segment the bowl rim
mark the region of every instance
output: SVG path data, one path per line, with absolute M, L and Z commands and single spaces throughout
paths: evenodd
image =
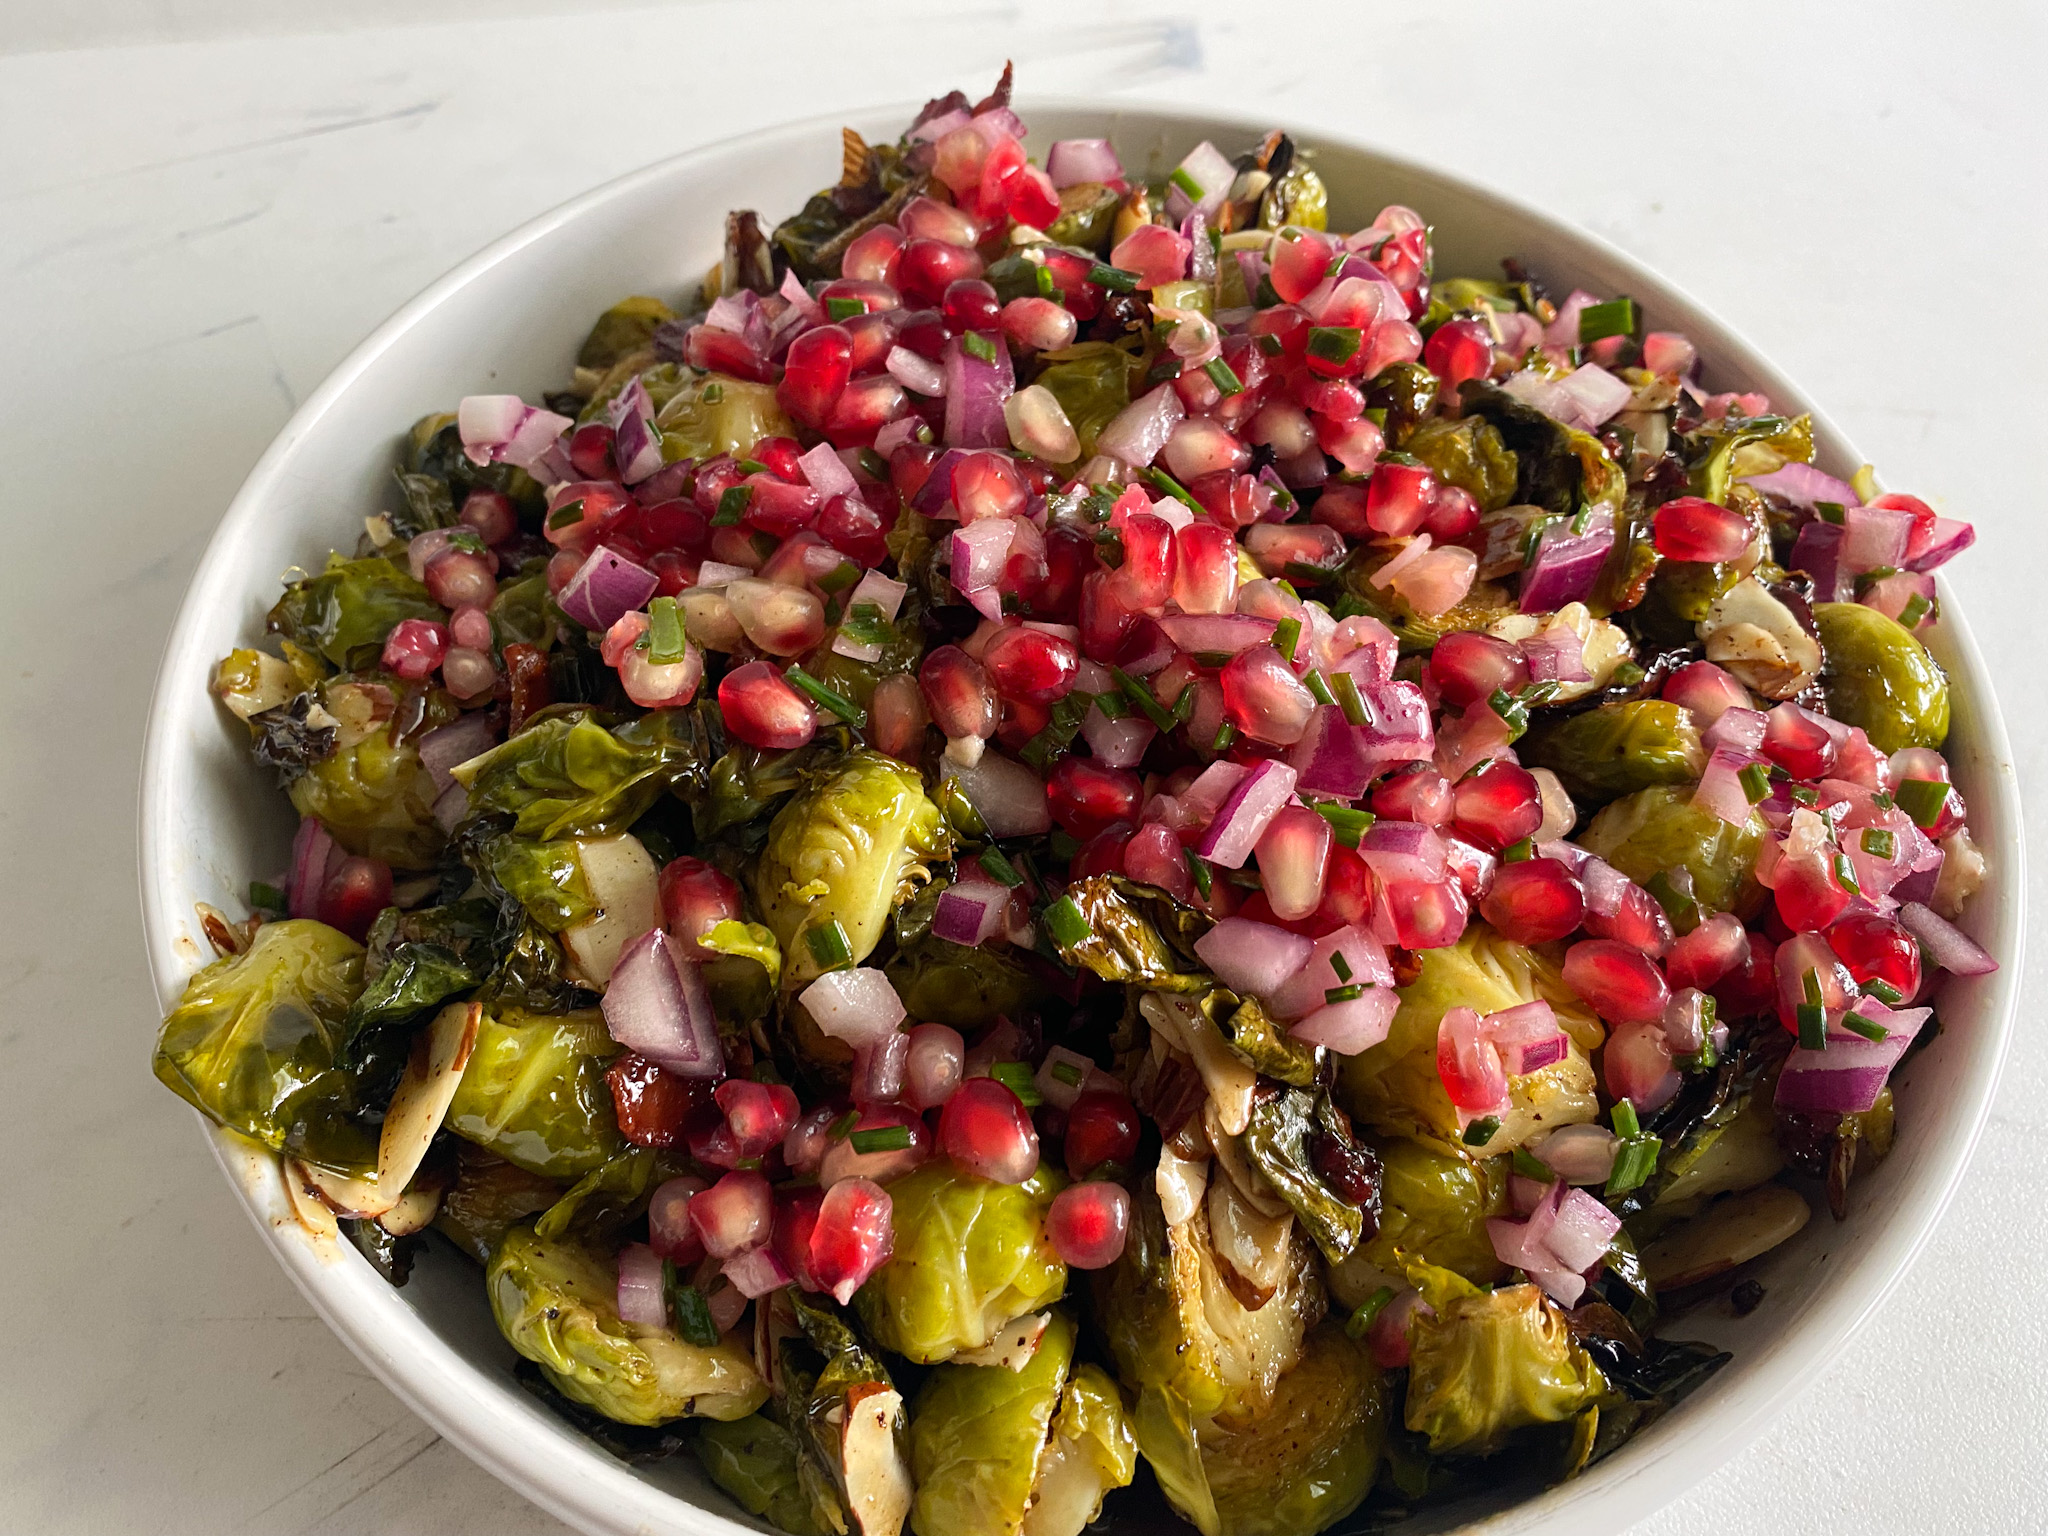
M 1577 1531 L 1617 1530 L 1696 1484 L 1760 1434 L 1817 1370 L 1829 1364 L 1900 1283 L 1954 1195 L 1982 1134 L 2010 1048 L 2025 932 L 2025 842 L 2010 741 L 1984 658 L 1940 575 L 1946 664 L 1965 681 L 1976 737 L 2009 838 L 1993 849 L 2005 895 L 1995 919 L 2000 964 L 1979 1029 L 1990 1029 L 1989 1060 L 1980 1040 L 1963 1123 L 1948 1127 L 1912 1204 L 1846 1257 L 1821 1304 L 1802 1313 L 1790 1331 L 1702 1388 L 1683 1437 L 1649 1434 L 1583 1476 L 1462 1527 L 1499 1536 L 1545 1526 L 1567 1511 Z M 513 1384 L 473 1366 L 366 1265 L 335 1264 L 336 1249 L 277 1216 L 288 1205 L 277 1158 L 213 1125 L 193 1110 L 223 1172 L 276 1259 L 323 1320 L 398 1398 L 478 1464 L 559 1519 L 589 1532 L 684 1531 L 709 1536 L 762 1527 L 738 1514 L 705 1507 L 647 1481 L 566 1426 L 540 1416 Z M 759 155 L 852 125 L 908 121 L 919 104 L 883 104 L 826 113 L 728 136 L 618 175 L 516 226 L 424 287 L 352 349 L 296 410 L 253 467 L 213 531 L 171 629 L 152 689 L 137 798 L 139 880 L 145 941 L 160 1012 L 180 993 L 192 967 L 174 942 L 180 894 L 169 890 L 166 799 L 192 667 L 212 663 L 200 632 L 215 604 L 239 595 L 226 551 L 266 506 L 297 449 L 400 336 L 495 267 L 612 201 L 742 151 Z M 1812 413 L 1817 440 L 1862 463 L 1842 431 L 1744 335 L 1663 274 L 1600 235 L 1470 176 L 1382 147 L 1351 131 L 1315 128 L 1298 136 L 1368 156 L 1392 171 L 1453 188 L 1517 227 L 1531 229 L 1656 285 L 1666 303 L 1714 331 L 1720 342 L 1703 356 Z M 1233 112 L 1181 108 L 1143 99 L 1048 94 L 1020 99 L 1020 113 L 1069 112 L 1233 127 L 1256 138 L 1273 125 Z

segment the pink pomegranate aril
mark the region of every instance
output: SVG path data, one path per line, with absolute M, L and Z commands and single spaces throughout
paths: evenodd
M 1455 943 L 1462 935 L 1469 920 L 1470 908 L 1464 892 L 1454 878 L 1437 881 L 1395 880 L 1385 885 L 1384 898 L 1398 945 L 1413 950 L 1440 948 Z
M 1687 708 L 1702 731 L 1712 725 L 1730 708 L 1750 709 L 1752 700 L 1748 688 L 1731 674 L 1713 663 L 1701 661 L 1682 666 L 1667 679 L 1661 697 Z
M 1481 529 L 1481 511 L 1479 503 L 1471 493 L 1456 485 L 1438 484 L 1434 499 L 1424 520 L 1423 529 L 1438 545 L 1458 543 L 1474 538 Z
M 1046 704 L 1057 702 L 1074 688 L 1081 658 L 1073 642 L 1038 629 L 1018 626 L 1001 629 L 987 642 L 981 665 L 989 683 L 1002 698 L 1014 702 Z
M 1220 614 L 1232 611 L 1238 583 L 1237 545 L 1229 528 L 1199 520 L 1175 531 L 1172 599 L 1185 614 Z
M 450 638 L 446 626 L 429 620 L 407 618 L 395 625 L 385 640 L 381 660 L 385 669 L 406 680 L 421 680 L 430 676 L 439 667 L 448 648 Z
M 1025 296 L 1010 300 L 1000 311 L 1000 326 L 1005 336 L 1018 347 L 1027 351 L 1053 351 L 1072 344 L 1077 332 L 1078 322 L 1070 310 L 1051 299 L 1035 296 Z
M 841 270 L 845 277 L 894 285 L 897 259 L 904 240 L 903 232 L 896 225 L 882 224 L 871 228 L 855 238 L 847 247 L 843 256 Z
M 1614 1030 L 1605 1044 L 1602 1061 L 1605 1083 L 1611 1097 L 1629 1100 L 1640 1115 L 1654 1112 L 1675 1097 L 1684 1079 L 1673 1063 L 1668 1037 L 1661 1020 L 1624 1023 Z
M 1819 1005 L 1831 1014 L 1847 1007 L 1859 994 L 1848 966 L 1839 958 L 1825 937 L 1817 933 L 1799 933 L 1777 947 L 1772 960 L 1772 974 L 1777 1016 L 1786 1029 L 1798 1031 L 1798 1008 L 1817 997 Z
M 1173 526 L 1154 513 L 1143 512 L 1127 517 L 1120 531 L 1123 556 L 1122 563 L 1109 574 L 1108 591 L 1130 613 L 1160 612 L 1171 595 L 1173 570 Z
M 738 884 L 724 872 L 692 855 L 679 855 L 661 869 L 658 885 L 665 929 L 683 946 L 687 955 L 708 959 L 712 952 L 699 949 L 698 942 L 717 922 L 740 919 L 743 908 Z
M 726 1173 L 708 1189 L 692 1197 L 689 1215 L 708 1256 L 721 1261 L 766 1243 L 771 1233 L 773 1213 L 771 1189 L 766 1178 L 756 1170 L 736 1169 Z
M 981 664 L 952 644 L 931 651 L 920 666 L 918 681 L 933 724 L 949 739 L 976 738 L 985 740 L 994 734 L 996 723 L 996 700 Z
M 721 1083 L 713 1094 L 741 1158 L 759 1157 L 782 1142 L 800 1114 L 800 1106 L 794 1090 L 780 1084 L 763 1084 L 736 1078 Z
M 788 750 L 806 743 L 817 733 L 817 718 L 809 702 L 785 681 L 780 671 L 767 661 L 753 661 L 728 672 L 720 682 L 717 697 L 727 731 L 749 745 L 768 750 Z
M 1385 777 L 1373 786 L 1370 803 L 1373 813 L 1381 819 L 1416 822 L 1433 827 L 1442 827 L 1451 821 L 1455 803 L 1453 787 L 1443 775 L 1425 764 Z
M 1533 774 L 1515 764 L 1497 762 L 1459 781 L 1453 792 L 1453 821 L 1461 835 L 1497 853 L 1533 834 L 1544 819 L 1540 788 Z
M 1075 838 L 1085 841 L 1108 828 L 1135 824 L 1142 801 L 1142 782 L 1134 772 L 1107 767 L 1085 758 L 1070 755 L 1060 758 L 1045 786 L 1053 820 Z
M 1402 537 L 1419 531 L 1434 498 L 1436 482 L 1430 471 L 1419 466 L 1388 462 L 1379 464 L 1373 471 L 1367 493 L 1367 520 L 1372 529 L 1383 536 Z
M 1567 985 L 1603 1018 L 1614 1024 L 1661 1020 L 1671 998 L 1667 981 L 1654 960 L 1634 947 L 1609 939 L 1586 939 L 1572 946 L 1564 958 L 1563 973 Z
M 1039 1165 L 1038 1135 L 1028 1112 L 1009 1088 L 990 1076 L 965 1080 L 940 1111 L 938 1134 L 940 1147 L 962 1170 L 997 1183 L 1018 1184 L 1029 1178 Z
M 1836 878 L 1832 848 L 1782 860 L 1775 871 L 1774 901 L 1778 915 L 1788 929 L 1797 934 L 1814 934 L 1828 927 L 1847 909 L 1852 897 Z
M 1508 1082 L 1498 1049 L 1485 1037 L 1479 1016 L 1469 1006 L 1446 1009 L 1439 1022 L 1436 1054 L 1438 1075 L 1452 1104 L 1462 1118 L 1473 1118 L 1505 1108 L 1508 1103 Z
M 1493 366 L 1493 336 L 1484 321 L 1476 319 L 1455 319 L 1440 325 L 1425 344 L 1423 362 L 1439 378 L 1446 397 L 1455 398 L 1463 382 L 1487 377 Z
M 1446 702 L 1462 709 L 1487 700 L 1498 690 L 1514 695 L 1529 684 L 1528 663 L 1518 648 L 1504 640 L 1475 631 L 1453 631 L 1440 637 L 1429 654 L 1429 672 Z
M 1769 711 L 1765 718 L 1764 754 L 1794 778 L 1811 781 L 1826 777 L 1835 766 L 1838 750 L 1835 739 L 1818 718 L 1788 701 Z
M 1163 226 L 1147 224 L 1136 228 L 1113 248 L 1109 263 L 1116 268 L 1136 274 L 1138 289 L 1147 290 L 1179 280 L 1186 275 L 1191 248 L 1189 241 L 1177 232 Z
M 1272 246 L 1270 279 L 1275 292 L 1288 305 L 1296 304 L 1313 292 L 1330 268 L 1337 249 L 1336 242 L 1327 235 L 1290 226 L 1282 230 Z
M 656 1188 L 651 1197 L 647 1213 L 650 1232 L 650 1244 L 658 1256 L 686 1265 L 694 1263 L 705 1255 L 702 1241 L 690 1216 L 691 1199 L 707 1187 L 705 1179 L 692 1175 L 682 1175 L 667 1180 Z
M 1653 540 L 1658 553 L 1672 560 L 1707 563 L 1734 561 L 1752 546 L 1757 532 L 1746 517 L 1731 508 L 1697 497 L 1680 497 L 1659 507 L 1652 517 Z
M 1659 960 L 1664 958 L 1674 943 L 1674 931 L 1669 919 L 1654 897 L 1642 887 L 1630 882 L 1623 889 L 1619 904 L 1614 912 L 1604 915 L 1588 910 L 1583 922 L 1586 932 L 1596 938 L 1614 940 Z
M 463 606 L 487 608 L 497 593 L 497 584 L 492 568 L 492 559 L 465 551 L 451 549 L 437 556 L 427 565 L 424 580 L 429 593 L 440 606 L 451 609 Z
M 1584 909 L 1583 893 L 1576 879 L 1561 865 L 1551 859 L 1535 858 L 1503 865 L 1496 874 L 1492 888 L 1480 905 L 1481 915 L 1505 936 L 1525 945 L 1563 938 L 1581 925 Z
M 803 332 L 792 342 L 785 362 L 783 378 L 776 391 L 778 401 L 801 423 L 815 428 L 821 427 L 850 379 L 852 342 L 843 325 L 829 324 Z
M 604 422 L 589 422 L 577 428 L 571 435 L 567 452 L 571 465 L 581 477 L 591 480 L 607 479 L 616 473 L 614 457 L 615 430 Z
M 1191 905 L 1195 899 L 1193 880 L 1180 841 L 1165 825 L 1154 822 L 1129 835 L 1122 849 L 1122 871 L 1127 878 L 1165 891 L 1179 901 Z
M 900 216 L 901 233 L 904 239 L 930 239 L 970 249 L 977 245 L 983 232 L 979 221 L 959 207 L 921 196 L 911 200 Z
M 965 1047 L 960 1034 L 949 1026 L 935 1023 L 918 1024 L 909 1031 L 909 1047 L 904 1066 L 904 1101 L 921 1112 L 941 1106 L 958 1090 L 964 1074 Z
M 1675 988 L 1711 988 L 1748 957 L 1748 941 L 1740 919 L 1730 913 L 1715 915 L 1701 922 L 1689 933 L 1676 937 L 1664 957 L 1668 981 Z
M 1321 815 L 1301 804 L 1281 807 L 1259 838 L 1255 850 L 1263 890 L 1275 915 L 1292 921 L 1310 916 L 1321 905 L 1333 835 L 1330 823 Z
M 859 1115 L 844 1135 L 830 1135 L 818 1170 L 819 1183 L 828 1187 L 844 1179 L 857 1177 L 886 1182 L 919 1168 L 932 1154 L 933 1136 L 921 1115 L 903 1103 L 869 1103 L 859 1106 Z M 862 1151 L 852 1138 L 867 1131 L 889 1132 L 890 1138 L 905 1144 L 880 1150 Z
M 1078 1183 L 1063 1190 L 1054 1198 L 1045 1218 L 1046 1233 L 1060 1259 L 1072 1269 L 1091 1270 L 1107 1268 L 1120 1258 L 1126 1245 L 1130 1219 L 1130 1195 L 1121 1184 L 1098 1180 Z
M 810 1245 L 826 1191 L 815 1186 L 785 1185 L 776 1190 L 770 1245 L 775 1257 L 802 1290 L 813 1291 L 824 1289 L 811 1270 Z
M 1259 644 L 1236 654 L 1223 669 L 1219 677 L 1226 716 L 1236 729 L 1253 740 L 1288 747 L 1301 740 L 1316 704 L 1315 698 L 1275 647 Z
M 855 1177 L 833 1184 L 825 1193 L 809 1238 L 809 1272 L 819 1286 L 843 1305 L 851 1303 L 854 1294 L 893 1253 L 893 1215 L 891 1199 L 886 1190 L 872 1180 Z
M 480 488 L 471 491 L 464 500 L 459 516 L 462 524 L 475 530 L 486 545 L 496 546 L 514 537 L 518 531 L 516 511 L 509 497 L 498 491 Z

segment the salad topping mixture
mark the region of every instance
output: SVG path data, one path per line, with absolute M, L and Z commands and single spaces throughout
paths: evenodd
M 302 817 L 287 872 L 252 888 L 249 919 L 203 914 L 218 951 L 162 1027 L 157 1075 L 217 1122 L 282 1154 L 305 1223 L 345 1234 L 397 1284 L 431 1226 L 473 1258 L 527 1384 L 621 1455 L 693 1453 L 744 1508 L 797 1535 L 1059 1536 L 1160 1498 L 1207 1536 L 1310 1536 L 1368 1502 L 1383 1513 L 1603 1457 L 1727 1357 L 1655 1333 L 1662 1305 L 1761 1298 L 1739 1267 L 1793 1233 L 1891 1142 L 1893 1069 L 1935 1026 L 1941 979 L 1994 968 L 1955 922 L 1984 871 L 1947 764 L 1948 683 L 1921 640 L 1941 617 L 1931 572 L 1974 538 L 1919 500 L 1815 468 L 1809 420 L 1703 384 L 1694 346 L 1622 297 L 1556 290 L 1510 260 L 1501 277 L 1437 274 L 1425 218 L 1399 205 L 1340 232 L 1310 152 L 1281 133 L 1141 170 L 1099 138 L 1027 154 L 1005 78 L 988 100 L 937 99 L 893 145 L 845 134 L 842 178 L 772 230 L 739 211 L 701 294 L 628 298 L 598 318 L 560 393 L 472 397 L 414 426 L 392 494 L 353 551 L 291 581 L 269 619 L 276 649 L 234 651 L 213 682 Z

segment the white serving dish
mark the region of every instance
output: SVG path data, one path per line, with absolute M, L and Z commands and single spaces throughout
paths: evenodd
M 150 716 L 140 799 L 142 903 L 158 1001 L 168 1007 L 210 952 L 197 926 L 197 901 L 239 913 L 248 882 L 284 866 L 293 821 L 286 803 L 249 759 L 244 735 L 206 691 L 215 659 L 258 638 L 283 572 L 352 542 L 364 516 L 384 503 L 397 440 L 413 419 L 472 393 L 558 388 L 593 317 L 626 293 L 683 294 L 717 257 L 726 210 L 752 206 L 773 222 L 839 174 L 839 118 L 804 123 L 683 154 L 601 187 L 527 224 L 439 280 L 377 330 L 314 393 L 258 463 L 223 519 L 197 572 L 166 649 Z M 1987 669 L 1948 597 L 1933 649 L 1954 679 L 1952 761 L 1991 870 L 1963 925 L 2002 962 L 1997 974 L 1948 984 L 1943 1033 L 1902 1070 L 1897 1149 L 1857 1187 L 1845 1224 L 1821 1216 L 1755 1268 L 1767 1298 L 1748 1318 L 1703 1313 L 1672 1332 L 1733 1349 L 1736 1359 L 1678 1409 L 1583 1477 L 1502 1510 L 1441 1513 L 1411 1528 L 1598 1535 L 1638 1519 L 1735 1455 L 1838 1350 L 1903 1275 L 1962 1175 L 1990 1105 L 2009 1034 L 2020 956 L 2025 887 L 2016 778 Z M 443 1253 L 420 1264 L 404 1290 L 390 1289 L 348 1245 L 314 1239 L 292 1216 L 275 1160 L 205 1126 L 230 1183 L 305 1297 L 378 1377 L 455 1445 L 533 1501 L 593 1536 L 757 1529 L 685 1459 L 653 1469 L 627 1467 L 571 1430 L 517 1386 L 474 1268 Z M 1488 275 L 1513 254 L 1556 287 L 1635 295 L 1653 327 L 1683 330 L 1699 345 L 1713 387 L 1763 388 L 1779 405 L 1813 411 L 1820 466 L 1846 476 L 1864 457 L 1749 343 L 1678 290 L 1600 239 L 1459 179 L 1371 149 L 1317 136 L 1318 169 L 1330 187 L 1334 227 L 1359 227 L 1387 202 L 1410 204 L 1435 225 L 1438 272 Z M 1024 103 L 1037 151 L 1058 137 L 1111 135 L 1131 166 L 1210 137 L 1227 149 L 1254 141 L 1268 124 L 1114 104 Z M 892 139 L 911 114 L 901 107 L 862 115 L 852 123 L 872 140 Z

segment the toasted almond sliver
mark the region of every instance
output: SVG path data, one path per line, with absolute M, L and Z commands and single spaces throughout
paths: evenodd
M 313 1171 L 295 1160 L 283 1159 L 283 1178 L 287 1196 L 294 1214 L 302 1226 L 316 1237 L 337 1237 L 338 1229 L 333 1211 L 325 1202 L 312 1175 Z
M 1024 1315 L 1004 1325 L 986 1345 L 977 1350 L 962 1352 L 954 1356 L 954 1363 L 993 1368 L 1004 1368 L 1020 1373 L 1033 1359 L 1050 1322 L 1050 1312 Z
M 380 1226 L 394 1236 L 402 1237 L 411 1235 L 425 1228 L 437 1215 L 444 1191 L 438 1183 L 428 1184 L 423 1183 L 407 1190 L 397 1203 L 377 1219 Z
M 335 1215 L 361 1219 L 373 1219 L 382 1215 L 395 1203 L 395 1194 L 386 1194 L 387 1187 L 374 1178 L 358 1178 L 302 1163 L 294 1164 L 299 1177 Z
M 393 1193 L 376 1214 L 391 1210 L 418 1171 L 456 1093 L 480 1027 L 482 1008 L 477 1002 L 457 1002 L 444 1007 L 424 1033 L 418 1037 L 386 1113 L 380 1138 L 377 1187 Z

